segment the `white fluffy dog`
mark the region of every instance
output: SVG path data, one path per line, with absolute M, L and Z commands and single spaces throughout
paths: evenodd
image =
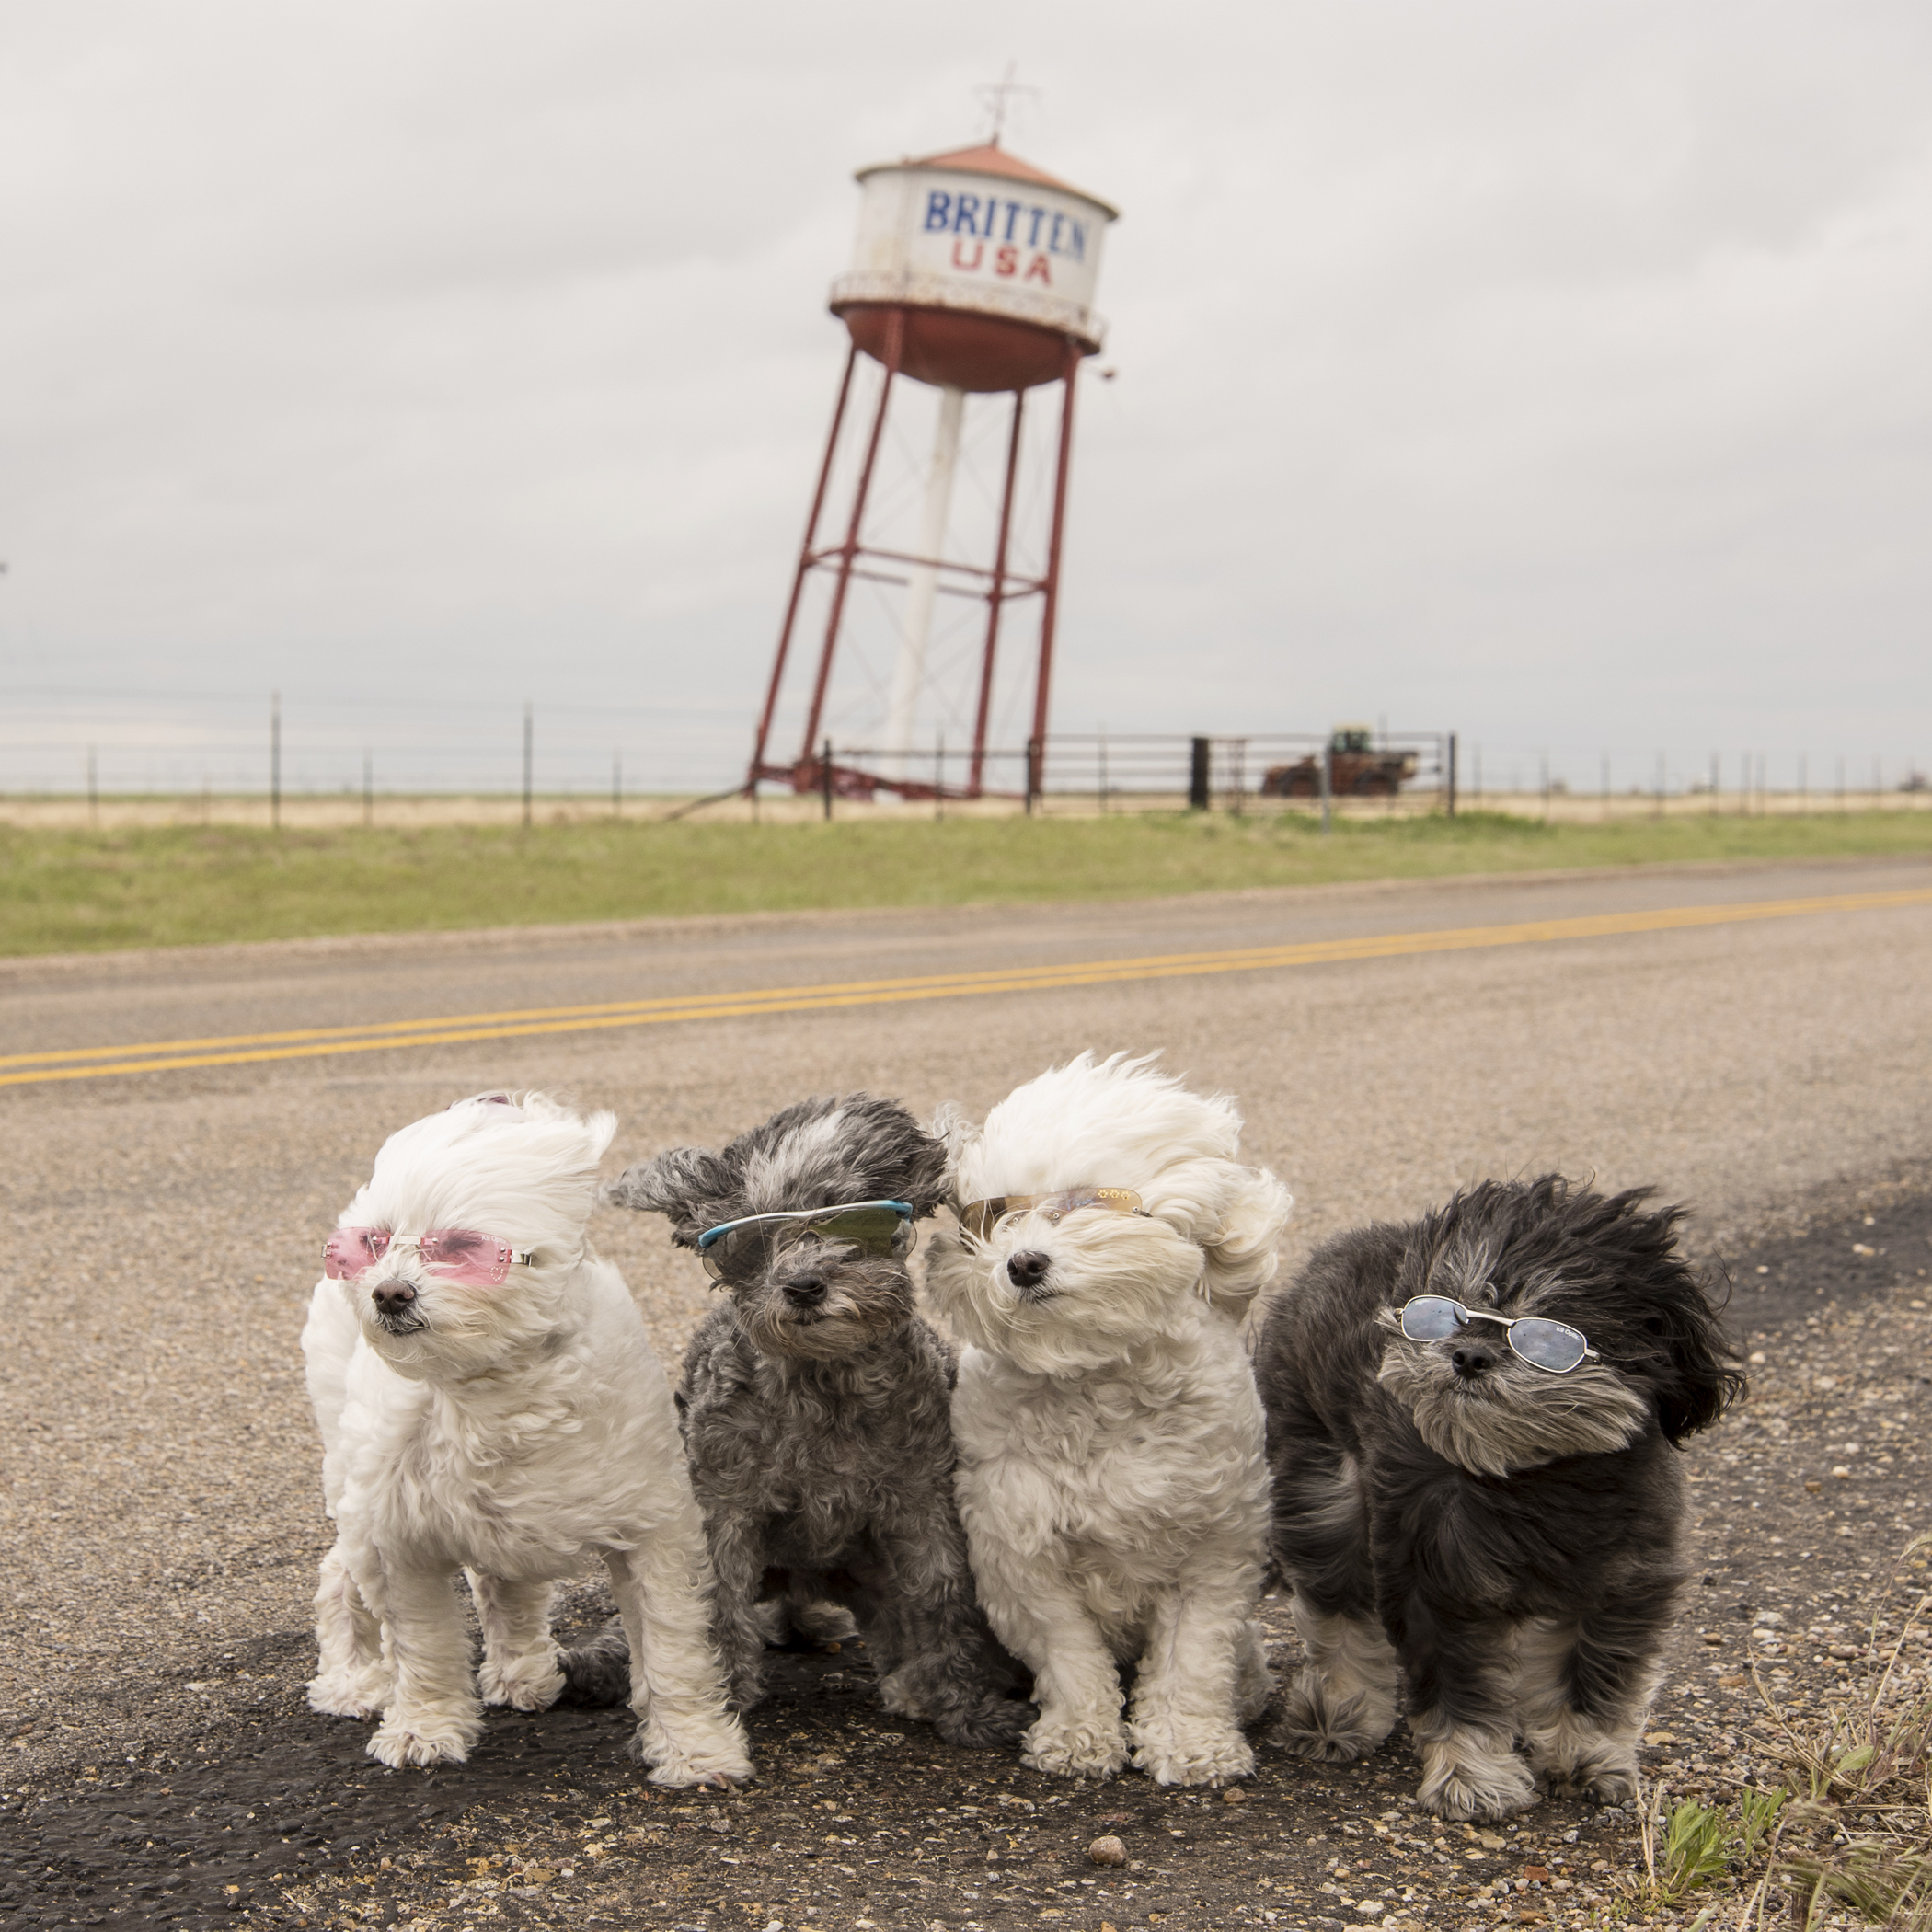
M 659 1784 L 717 1782 L 750 1775 L 743 1729 L 725 1707 L 721 1671 L 707 1634 L 708 1558 L 666 1381 L 619 1271 L 592 1253 L 584 1232 L 615 1117 L 580 1118 L 539 1095 L 477 1097 L 391 1135 L 332 1236 L 303 1338 L 309 1389 L 325 1446 L 324 1493 L 339 1535 L 322 1568 L 316 1603 L 320 1665 L 308 1696 L 318 1712 L 384 1717 L 367 1749 L 394 1767 L 464 1761 L 482 1724 L 454 1573 L 466 1567 L 484 1640 L 480 1686 L 485 1700 L 528 1710 L 548 1707 L 564 1685 L 548 1617 L 553 1582 L 602 1556 L 629 1638 L 636 1749 Z
M 1259 1715 L 1271 1692 L 1254 1609 L 1266 1559 L 1270 1505 L 1263 1416 L 1239 1326 L 1242 1312 L 1272 1274 L 1292 1198 L 1274 1176 L 1236 1163 L 1241 1118 L 1226 1098 L 1202 1098 L 1139 1060 L 1083 1056 L 1016 1089 L 976 1132 L 949 1110 L 937 1124 L 949 1142 L 960 1227 L 933 1237 L 926 1281 L 935 1303 L 966 1340 L 954 1403 L 959 1497 L 982 1604 L 1001 1640 L 1033 1670 L 1041 1715 L 1023 1741 L 1026 1762 L 1050 1773 L 1107 1777 L 1132 1761 L 1161 1784 L 1211 1784 L 1252 1773 L 1254 1757 L 1241 1727 Z M 1138 1662 L 1131 1722 L 1122 1724 L 1119 1663 Z

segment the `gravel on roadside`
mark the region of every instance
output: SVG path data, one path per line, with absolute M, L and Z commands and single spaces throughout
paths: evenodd
M 972 1932 L 1381 1926 L 1686 1926 L 1724 1891 L 1705 1889 L 1674 1910 L 1639 1911 L 1629 1882 L 1639 1865 L 1632 1812 L 1550 1800 L 1498 1827 L 1443 1826 L 1413 1807 L 1417 1767 L 1402 1731 L 1363 1765 L 1315 1768 L 1263 1744 L 1258 1778 L 1236 1793 L 1160 1791 L 1135 1776 L 1075 1787 L 1024 1769 L 1009 1754 L 961 1754 L 879 1708 L 861 1647 L 784 1656 L 753 1726 L 759 1781 L 733 1794 L 659 1793 L 621 1755 L 621 1711 L 496 1715 L 471 1764 L 424 1773 L 385 1771 L 362 1754 L 366 1725 L 316 1718 L 301 1700 L 312 1660 L 307 1631 L 280 1628 L 146 1676 L 138 1667 L 91 1687 L 104 1713 L 75 1754 L 46 1708 L 0 1709 L 0 1745 L 13 1759 L 0 1807 L 0 1922 L 24 1926 L 593 1926 Z M 1927 1523 L 1922 1447 L 1932 1415 L 1932 1191 L 1879 1185 L 1859 1206 L 1731 1254 L 1733 1328 L 1751 1361 L 1751 1398 L 1687 1451 L 1699 1577 L 1679 1624 L 1645 1750 L 1646 1773 L 1673 1795 L 1719 1804 L 1778 1775 L 1768 1696 L 1791 1722 L 1809 1722 L 1853 1687 L 1868 1626 L 1926 1589 L 1926 1568 L 1898 1570 L 1899 1552 Z M 1296 1662 L 1282 1600 L 1266 1604 L 1278 1671 Z M 602 1614 L 597 1592 L 585 1586 L 566 1605 L 581 1623 Z M 1117 1838 L 1125 1863 L 1096 1862 L 1088 1847 Z

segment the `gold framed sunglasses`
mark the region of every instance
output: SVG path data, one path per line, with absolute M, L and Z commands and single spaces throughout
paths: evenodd
M 976 1243 L 986 1240 L 1000 1221 L 1011 1214 L 1026 1212 L 1040 1213 L 1055 1225 L 1066 1214 L 1085 1208 L 1146 1216 L 1139 1194 L 1118 1188 L 1084 1187 L 1043 1194 L 992 1197 L 954 1207 L 961 1230 Z

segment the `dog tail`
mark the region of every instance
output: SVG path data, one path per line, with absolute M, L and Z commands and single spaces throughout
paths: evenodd
M 563 1707 L 608 1707 L 628 1702 L 631 1686 L 630 1652 L 620 1617 L 613 1616 L 585 1645 L 561 1650 L 558 1663 L 564 1675 L 566 1685 L 555 1702 Z

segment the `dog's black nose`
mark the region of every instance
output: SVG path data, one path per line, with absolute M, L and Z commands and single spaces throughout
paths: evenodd
M 390 1280 L 378 1282 L 372 1290 L 372 1299 L 378 1313 L 388 1314 L 406 1308 L 417 1299 L 416 1290 L 405 1282 Z
M 1049 1256 L 1038 1251 L 1028 1250 L 1017 1253 L 1010 1257 L 1006 1265 L 1009 1279 L 1016 1287 L 1024 1290 L 1037 1286 L 1048 1272 L 1051 1264 Z
M 1452 1356 L 1453 1365 L 1459 1375 L 1472 1378 L 1494 1367 L 1499 1358 L 1492 1347 L 1472 1342 L 1466 1342 L 1455 1350 Z
M 784 1293 L 788 1300 L 800 1307 L 813 1306 L 824 1300 L 826 1290 L 824 1277 L 815 1274 L 804 1274 L 792 1279 L 785 1284 Z

